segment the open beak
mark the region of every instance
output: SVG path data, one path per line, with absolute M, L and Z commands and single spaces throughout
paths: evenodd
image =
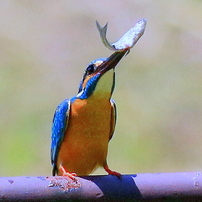
M 98 67 L 97 72 L 101 72 L 99 73 L 103 74 L 111 69 L 116 67 L 116 66 L 125 54 L 130 50 L 127 49 L 125 49 L 121 51 L 118 51 L 114 53 L 109 57 L 108 57 L 106 61 L 104 62 Z

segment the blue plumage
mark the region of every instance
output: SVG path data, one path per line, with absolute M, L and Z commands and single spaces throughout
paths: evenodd
M 58 106 L 55 112 L 53 119 L 52 130 L 52 134 L 51 139 L 52 137 L 51 152 L 51 160 L 53 167 L 53 174 L 54 176 L 56 172 L 56 168 L 57 158 L 60 146 L 64 138 L 64 134 L 68 123 L 69 114 L 70 106 L 70 100 L 68 99 L 66 99 Z

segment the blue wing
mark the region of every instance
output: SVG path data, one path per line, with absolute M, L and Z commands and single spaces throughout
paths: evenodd
M 61 144 L 64 138 L 65 131 L 67 127 L 68 123 L 70 107 L 70 100 L 66 99 L 58 106 L 56 110 L 53 118 L 52 129 L 52 133 L 51 140 L 52 138 L 51 149 L 51 162 L 53 166 L 53 170 L 52 172 L 54 176 L 57 170 L 57 166 L 56 168 L 58 154 Z

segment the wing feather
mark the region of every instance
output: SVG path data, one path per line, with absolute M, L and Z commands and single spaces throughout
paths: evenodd
M 109 139 L 110 141 L 113 136 L 115 129 L 117 117 L 117 113 L 115 101 L 112 99 L 110 99 L 111 107 L 111 128 L 110 137 Z
M 70 108 L 70 100 L 68 99 L 66 99 L 58 106 L 56 110 L 53 118 L 52 129 L 52 133 L 51 137 L 52 141 L 51 146 L 51 162 L 53 166 L 53 169 L 52 174 L 55 175 L 57 171 L 57 159 L 59 150 L 62 142 L 64 138 L 64 136 L 68 123 Z

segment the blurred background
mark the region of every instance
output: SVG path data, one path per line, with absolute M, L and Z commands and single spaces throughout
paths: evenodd
M 44 0 L 40 1 L 6 0 L 8 1 L 0 1 L 0 136 L 0 176 L 39 175 L 51 175 L 50 152 L 50 133 L 53 114 L 56 107 L 63 99 L 72 97 L 77 93 L 79 84 L 86 66 L 91 61 L 100 57 L 108 57 L 112 52 L 103 46 L 95 24 L 96 19 L 102 26 L 108 21 L 108 38 L 112 43 L 119 38 L 140 19 L 145 18 L 148 22 L 144 35 L 131 51 L 129 55 L 123 59 L 116 69 L 116 87 L 113 97 L 116 101 L 118 110 L 118 121 L 114 137 L 110 143 L 108 159 L 110 168 L 122 173 L 167 172 L 200 171 L 202 167 L 202 149 L 201 145 L 202 139 L 202 28 L 202 1 L 194 0 L 163 1 L 135 0 L 109 0 L 95 1 L 91 0 L 81 1 L 77 0 L 69 1 Z M 102 169 L 98 169 L 95 174 L 106 174 Z

